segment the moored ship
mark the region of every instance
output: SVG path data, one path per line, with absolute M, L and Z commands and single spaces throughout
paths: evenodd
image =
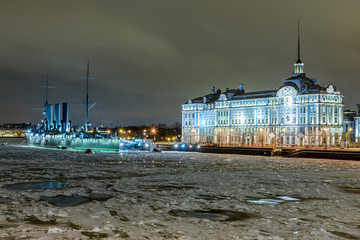
M 154 146 L 154 144 L 146 141 L 145 139 L 141 139 L 130 141 L 108 135 L 110 134 L 98 132 L 96 127 L 90 130 L 91 125 L 89 122 L 89 110 L 93 105 L 89 107 L 89 96 L 88 92 L 89 74 L 89 62 L 87 68 L 87 75 L 86 80 L 87 84 L 86 107 L 86 121 L 84 126 L 79 129 L 72 128 L 72 124 L 69 118 L 69 103 L 55 104 L 48 104 L 48 80 L 47 78 L 46 92 L 46 101 L 44 107 L 45 111 L 44 112 L 45 118 L 34 128 L 26 130 L 26 139 L 29 146 L 66 149 L 82 150 L 89 149 L 107 151 L 116 151 L 151 150 Z M 62 120 L 59 119 L 62 114 Z

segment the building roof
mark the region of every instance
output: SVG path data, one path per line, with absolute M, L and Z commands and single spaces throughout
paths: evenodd
M 227 89 L 225 92 L 221 93 L 221 94 L 225 94 L 228 99 L 231 100 L 240 100 L 258 98 L 264 98 L 277 96 L 276 95 L 277 90 L 260 91 L 252 92 L 245 93 L 243 90 L 235 89 Z M 219 97 L 220 97 L 220 93 L 216 93 L 214 94 L 210 94 L 192 99 L 191 98 L 191 103 L 204 103 L 204 98 L 206 98 L 206 103 L 213 103 L 217 101 L 218 101 Z M 189 103 L 189 101 L 188 100 L 185 104 Z
M 299 74 L 294 74 L 289 78 L 287 78 L 278 90 L 272 90 L 251 92 L 247 93 L 242 89 L 227 89 L 223 93 L 219 88 L 215 93 L 215 88 L 212 89 L 212 93 L 199 97 L 190 100 L 184 103 L 213 103 L 219 100 L 219 99 L 222 94 L 225 95 L 227 100 L 233 100 L 256 99 L 261 98 L 276 97 L 277 91 L 283 87 L 288 86 L 294 87 L 299 95 L 307 94 L 322 93 L 327 93 L 327 89 L 330 85 L 327 87 L 323 87 L 316 83 L 316 79 L 309 79 L 304 72 Z M 339 94 L 336 90 L 335 86 L 331 85 L 331 89 L 329 93 L 333 92 L 334 93 Z
M 207 95 L 195 98 L 190 100 L 193 103 L 204 103 L 204 96 L 206 99 L 206 103 L 212 103 L 218 100 L 218 99 L 220 95 L 220 93 L 210 93 L 212 94 L 207 94 Z M 189 101 L 187 101 L 183 104 L 185 104 L 189 103 Z
M 255 98 L 261 98 L 272 97 L 276 96 L 276 94 L 277 90 L 268 90 L 266 91 L 260 91 L 244 93 L 235 93 L 235 95 L 233 97 L 234 100 L 237 99 L 235 100 L 239 99 L 239 100 Z

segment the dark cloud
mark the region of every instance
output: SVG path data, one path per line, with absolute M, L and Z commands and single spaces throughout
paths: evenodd
M 116 124 L 145 124 L 159 122 L 173 123 L 180 120 L 180 105 L 187 100 L 209 92 L 213 85 L 222 89 L 226 87 L 234 88 L 243 82 L 247 91 L 277 89 L 285 78 L 290 76 L 296 56 L 297 20 L 301 21 L 302 58 L 308 76 L 317 78 L 322 85 L 334 83 L 345 97 L 348 108 L 354 108 L 356 102 L 360 102 L 356 88 L 358 80 L 358 67 L 360 63 L 360 17 L 358 13 L 360 2 L 356 0 L 340 1 L 332 0 L 304 1 L 275 0 L 271 1 L 263 0 L 246 1 L 232 0 L 219 1 L 207 0 L 100 1 L 81 0 L 77 1 L 49 1 L 45 0 L 23 1 L 10 1 L 2 1 L 0 12 L 0 75 L 1 91 L 0 100 L 1 122 L 36 122 L 42 118 L 40 112 L 31 108 L 43 106 L 45 97 L 44 90 L 38 86 L 45 84 L 46 72 L 50 73 L 50 83 L 58 87 L 50 92 L 50 102 L 85 103 L 85 81 L 79 77 L 86 75 L 86 61 L 91 62 L 91 75 L 97 78 L 90 82 L 90 100 L 102 103 L 91 112 L 91 120 L 97 124 L 101 122 Z M 84 106 L 71 105 L 73 122 L 80 124 L 84 117 Z

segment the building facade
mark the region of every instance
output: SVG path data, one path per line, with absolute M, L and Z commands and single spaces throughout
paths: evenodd
M 245 92 L 243 84 L 236 89 L 217 90 L 213 87 L 211 93 L 189 100 L 182 105 L 182 142 L 190 144 L 198 143 L 203 144 L 212 144 L 232 146 L 260 145 L 275 146 L 328 146 L 339 146 L 344 139 L 344 98 L 331 83 L 326 88 L 316 83 L 316 79 L 309 79 L 304 72 L 304 65 L 300 59 L 300 53 L 294 67 L 294 71 L 291 77 L 285 80 L 281 86 L 276 90 L 253 92 Z
M 345 134 L 349 136 L 349 139 L 357 143 L 356 146 L 356 147 L 360 147 L 360 104 L 357 104 L 357 111 L 350 111 L 348 112 L 352 112 L 351 116 L 348 122 L 344 123 L 344 130 Z M 345 125 L 348 124 L 347 126 Z

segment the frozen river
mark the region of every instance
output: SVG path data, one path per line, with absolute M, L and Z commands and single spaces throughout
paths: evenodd
M 296 159 L 254 156 L 174 152 L 152 153 L 103 153 L 87 154 L 71 151 L 38 149 L 34 148 L 3 146 L 0 150 L 0 239 L 11 237 L 17 238 L 70 239 L 76 238 L 141 239 L 360 239 L 360 162 L 317 159 Z

